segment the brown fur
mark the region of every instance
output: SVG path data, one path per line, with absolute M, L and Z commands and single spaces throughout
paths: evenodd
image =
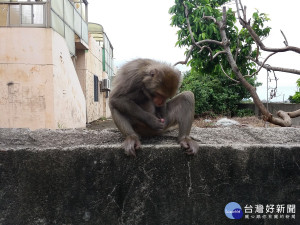
M 182 147 L 186 149 L 188 154 L 195 154 L 198 150 L 198 144 L 189 138 L 190 131 L 194 114 L 194 98 L 193 93 L 189 92 L 183 93 L 175 97 L 167 102 L 167 99 L 172 98 L 176 93 L 179 87 L 181 75 L 179 71 L 173 67 L 163 63 L 149 59 L 136 59 L 124 65 L 118 72 L 113 84 L 113 91 L 111 92 L 109 104 L 114 121 L 118 128 L 126 137 L 124 144 L 125 153 L 128 155 L 135 155 L 135 150 L 140 148 L 141 145 L 138 136 L 141 135 L 155 135 L 160 134 L 166 130 L 170 126 L 177 124 L 179 125 L 179 141 Z

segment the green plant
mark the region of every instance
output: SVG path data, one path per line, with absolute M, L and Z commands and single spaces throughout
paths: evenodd
M 108 119 L 106 117 L 102 117 L 101 116 L 100 121 L 106 121 Z
M 181 90 L 190 90 L 194 92 L 196 101 L 196 114 L 200 114 L 206 111 L 212 111 L 218 114 L 227 114 L 231 115 L 237 113 L 237 105 L 242 99 L 251 97 L 249 92 L 242 86 L 233 81 L 237 79 L 225 54 L 221 34 L 218 26 L 210 20 L 203 19 L 203 15 L 213 17 L 218 21 L 222 20 L 222 13 L 221 6 L 229 2 L 229 0 L 196 0 L 190 1 L 176 0 L 174 6 L 170 8 L 169 13 L 173 15 L 171 25 L 179 28 L 178 33 L 178 40 L 176 44 L 180 47 L 187 46 L 195 46 L 195 42 L 201 43 L 201 50 L 198 48 L 190 48 L 191 50 L 187 50 L 186 54 L 191 53 L 191 58 L 187 64 L 191 66 L 191 70 L 184 78 L 183 85 Z M 230 50 L 235 58 L 236 63 L 242 74 L 252 74 L 256 72 L 255 63 L 248 59 L 249 56 L 255 57 L 260 54 L 253 46 L 255 42 L 245 28 L 240 29 L 236 25 L 236 19 L 234 11 L 229 8 L 226 13 L 226 33 L 228 38 Z M 264 22 L 269 20 L 265 14 L 256 12 L 253 15 L 252 26 L 255 32 L 262 38 L 267 37 L 270 31 L 270 27 L 264 27 Z M 255 76 L 245 76 L 246 81 L 253 86 L 258 86 Z M 187 25 L 188 21 L 184 11 L 187 11 L 191 30 L 191 34 Z
M 237 109 L 236 116 L 240 117 L 244 117 L 253 116 L 256 114 L 252 111 L 254 110 L 248 109 L 239 109 L 238 111 Z
M 300 93 L 298 90 L 294 95 L 289 97 L 290 102 L 293 103 L 300 103 Z M 298 79 L 296 83 L 297 83 L 297 86 L 299 90 L 300 88 L 300 79 Z
M 180 90 L 183 91 L 189 90 L 193 92 L 195 96 L 195 113 L 198 115 L 204 114 L 207 112 L 212 112 L 216 114 L 231 115 L 235 114 L 237 110 L 237 106 L 241 100 L 250 96 L 246 89 L 241 86 L 233 84 L 231 80 L 227 79 L 225 76 L 216 74 L 213 76 L 205 75 L 198 72 L 187 72 L 184 77 L 182 85 Z
M 188 64 L 192 67 L 192 71 L 196 71 L 213 76 L 216 74 L 221 74 L 225 76 L 221 67 L 222 66 L 224 70 L 231 78 L 235 78 L 235 76 L 225 54 L 221 54 L 224 50 L 223 46 L 220 43 L 222 40 L 220 32 L 217 25 L 210 20 L 203 19 L 203 15 L 212 17 L 219 21 L 222 20 L 222 6 L 232 0 L 192 0 L 188 1 L 180 0 L 176 0 L 174 6 L 169 9 L 169 12 L 172 16 L 172 20 L 171 25 L 179 28 L 178 33 L 177 31 L 178 39 L 176 45 L 180 47 L 193 45 L 193 39 L 197 42 L 203 41 L 202 47 L 206 45 L 200 52 L 198 48 L 194 48 L 191 54 L 191 58 Z M 234 10 L 229 8 L 226 13 L 226 31 L 227 37 L 230 42 L 230 48 L 232 53 L 235 58 L 236 63 L 242 74 L 253 74 L 256 70 L 255 63 L 250 61 L 248 57 L 251 56 L 255 58 L 261 53 L 257 51 L 256 46 L 254 41 L 247 29 L 236 26 L 237 21 L 236 19 Z M 263 39 L 268 36 L 271 29 L 270 27 L 265 27 L 264 23 L 269 20 L 266 14 L 256 11 L 252 16 L 251 24 L 252 28 L 261 39 Z M 193 36 L 192 38 L 188 29 L 184 3 L 188 10 L 189 21 Z M 246 77 L 248 82 L 252 83 L 253 77 Z M 217 57 L 216 59 L 212 60 L 213 55 Z M 209 42 L 213 40 L 215 42 Z

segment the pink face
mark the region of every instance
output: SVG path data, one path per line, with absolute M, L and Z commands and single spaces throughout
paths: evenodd
M 163 106 L 166 102 L 167 98 L 162 95 L 158 93 L 156 93 L 152 99 L 154 104 L 155 104 L 155 106 L 159 107 Z

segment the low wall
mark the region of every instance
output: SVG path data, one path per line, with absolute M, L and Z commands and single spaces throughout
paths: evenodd
M 227 128 L 203 129 L 193 128 L 192 135 L 200 144 L 200 153 L 195 156 L 186 156 L 176 143 L 176 132 L 170 133 L 161 138 L 142 139 L 143 149 L 139 151 L 136 158 L 125 156 L 120 144 L 123 139 L 119 132 L 114 129 L 99 131 L 75 130 L 61 130 L 55 131 L 45 130 L 31 131 L 24 129 L 0 129 L 0 224 L 156 224 L 219 224 L 285 224 L 299 224 L 300 168 L 300 129 L 292 128 L 245 128 L 231 129 Z M 232 220 L 225 217 L 224 208 L 228 202 L 237 202 L 243 207 L 251 205 L 284 204 L 292 204 L 297 206 L 294 219 L 250 219 Z
M 269 112 L 276 116 L 276 113 L 280 110 L 287 112 L 291 112 L 300 109 L 300 104 L 282 103 L 268 103 L 264 103 L 264 106 L 269 109 Z M 258 118 L 259 117 L 261 116 L 261 113 L 256 105 L 252 103 L 244 103 L 239 105 L 239 108 L 244 109 L 246 108 L 252 110 Z M 296 117 L 298 118 L 292 118 L 292 125 L 295 126 L 300 126 L 300 117 Z

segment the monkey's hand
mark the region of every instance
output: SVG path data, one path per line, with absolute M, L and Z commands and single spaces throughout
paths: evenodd
M 151 117 L 146 121 L 145 121 L 149 127 L 153 129 L 154 130 L 159 130 L 157 131 L 161 130 L 162 131 L 165 127 L 165 121 L 164 119 L 155 117 L 156 116 L 151 115 Z
M 141 144 L 138 137 L 133 135 L 130 136 L 127 136 L 123 144 L 124 150 L 125 150 L 125 154 L 129 156 L 133 156 L 135 157 L 136 155 L 136 151 L 134 151 L 141 148 Z
M 199 148 L 199 147 L 198 143 L 190 138 L 191 137 L 186 136 L 186 137 L 181 138 L 179 142 L 180 142 L 181 147 L 185 149 L 186 150 L 185 153 L 189 155 L 194 155 L 198 152 Z

